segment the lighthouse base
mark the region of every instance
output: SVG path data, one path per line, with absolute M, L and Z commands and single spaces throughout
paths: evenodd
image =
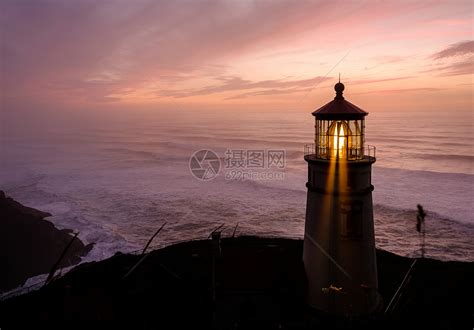
M 360 161 L 319 160 L 310 155 L 304 157 L 308 164 L 307 201 L 303 258 L 309 288 L 308 295 L 308 302 L 313 307 L 326 312 L 342 315 L 357 315 L 374 313 L 382 305 L 377 292 L 377 274 L 374 231 L 371 176 L 371 165 L 376 161 L 372 156 Z

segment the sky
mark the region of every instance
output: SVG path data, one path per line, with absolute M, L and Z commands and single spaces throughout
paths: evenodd
M 2 0 L 0 5 L 2 114 L 78 112 L 102 109 L 122 111 L 171 109 L 220 110 L 312 110 L 331 100 L 334 95 L 333 87 L 340 72 L 347 99 L 365 109 L 381 111 L 402 111 L 423 110 L 430 111 L 471 110 L 473 98 L 474 41 L 473 32 L 473 1 L 255 1 L 238 0 L 224 1 L 181 0 L 173 1 L 117 0 L 99 1 Z

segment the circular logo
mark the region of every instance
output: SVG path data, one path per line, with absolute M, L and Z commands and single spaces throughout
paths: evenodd
M 220 169 L 220 160 L 216 153 L 210 150 L 204 149 L 195 152 L 191 157 L 189 163 L 190 170 L 194 177 L 200 180 L 207 181 L 212 179 L 216 177 Z

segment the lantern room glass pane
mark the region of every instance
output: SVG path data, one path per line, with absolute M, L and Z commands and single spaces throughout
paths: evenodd
M 316 129 L 315 143 L 316 158 L 331 159 L 333 158 L 349 160 L 364 159 L 364 120 L 316 120 L 315 131 Z

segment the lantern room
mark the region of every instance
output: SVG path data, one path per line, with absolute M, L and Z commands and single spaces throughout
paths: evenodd
M 325 105 L 312 113 L 315 117 L 315 138 L 314 153 L 315 157 L 319 159 L 359 160 L 364 159 L 364 118 L 368 113 L 343 98 L 344 85 L 339 81 L 335 86 L 336 95 L 334 100 Z

